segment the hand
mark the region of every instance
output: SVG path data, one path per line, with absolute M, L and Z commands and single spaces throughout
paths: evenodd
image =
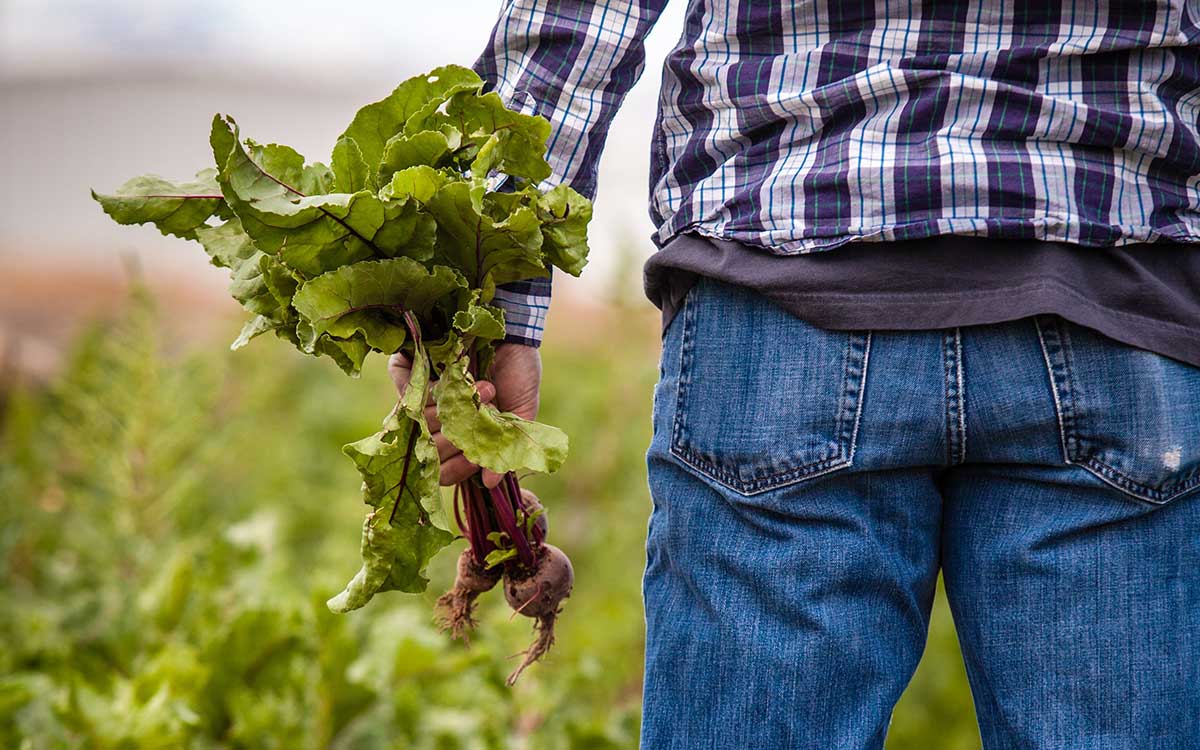
M 540 353 L 536 348 L 514 343 L 502 343 L 497 348 L 489 379 L 476 381 L 476 387 L 483 403 L 492 403 L 502 411 L 511 412 L 525 419 L 535 419 L 538 411 L 541 373 Z M 452 486 L 468 478 L 481 469 L 470 461 L 442 435 L 435 402 L 431 399 L 425 410 L 425 416 L 438 451 L 441 463 L 440 482 L 443 486 Z M 402 393 L 408 382 L 411 372 L 411 362 L 404 354 L 396 353 L 389 358 L 388 369 L 398 392 Z M 490 488 L 497 486 L 503 475 L 484 469 L 482 478 L 485 485 Z

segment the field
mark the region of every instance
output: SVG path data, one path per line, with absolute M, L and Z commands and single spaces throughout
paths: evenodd
M 326 362 L 308 361 L 280 342 L 263 340 L 234 355 L 219 341 L 181 344 L 160 329 L 164 303 L 139 290 L 116 318 L 99 319 L 81 335 L 49 384 L 9 387 L 0 399 L 0 748 L 245 749 L 432 750 L 635 748 L 637 737 L 643 630 L 640 583 L 649 506 L 644 461 L 657 359 L 655 320 L 621 306 L 565 321 L 545 348 L 544 419 L 570 432 L 573 456 L 559 475 L 529 480 L 549 508 L 553 539 L 575 560 L 577 579 L 550 659 L 530 670 L 514 691 L 502 684 L 516 654 L 531 638 L 527 619 L 510 620 L 501 596 L 485 597 L 480 634 L 468 648 L 448 641 L 431 623 L 431 602 L 449 583 L 459 542 L 435 560 L 427 595 L 386 594 L 353 615 L 332 616 L 323 604 L 357 568 L 360 508 L 355 473 L 339 446 L 374 431 L 393 398 L 380 360 L 354 383 Z M 925 660 L 893 719 L 888 750 L 958 750 L 980 746 L 948 609 L 940 596 Z

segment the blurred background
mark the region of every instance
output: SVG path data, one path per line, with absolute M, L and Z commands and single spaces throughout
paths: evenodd
M 501 4 L 497 0 L 432 3 L 194 0 L 0 0 L 0 157 L 7 166 L 0 216 L 0 729 L 0 748 L 635 748 L 637 735 L 643 635 L 640 584 L 649 503 L 644 465 L 658 352 L 657 313 L 640 294 L 641 264 L 652 249 L 646 203 L 649 144 L 663 57 L 681 33 L 684 3 L 674 0 L 647 43 L 647 70 L 614 122 L 602 162 L 589 268 L 580 281 L 558 275 L 545 348 L 544 418 L 572 434 L 572 457 L 561 474 L 529 481 L 548 506 L 555 539 L 575 560 L 578 585 L 562 617 L 556 650 L 512 691 L 502 686 L 511 659 L 531 638 L 528 622 L 511 621 L 500 596 L 487 597 L 480 636 L 467 649 L 439 634 L 430 622 L 431 601 L 451 582 L 456 544 L 434 561 L 427 596 L 389 594 L 350 616 L 331 616 L 323 604 L 357 568 L 360 509 L 356 474 L 338 447 L 373 431 L 392 400 L 381 359 L 357 382 L 271 338 L 229 354 L 241 315 L 225 290 L 226 278 L 199 249 L 145 227 L 117 227 L 91 201 L 87 189 L 110 190 L 135 174 L 188 177 L 211 160 L 206 137 L 213 112 L 232 113 L 250 138 L 289 144 L 312 160 L 322 160 L 357 108 L 386 95 L 402 79 L 446 63 L 470 64 L 482 50 Z M 888 750 L 978 748 L 974 717 L 948 610 L 939 595 L 925 660 L 893 718 Z

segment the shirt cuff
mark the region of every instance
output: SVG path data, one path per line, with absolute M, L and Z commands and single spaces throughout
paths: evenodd
M 538 278 L 512 282 L 498 286 L 492 303 L 504 311 L 506 334 L 503 340 L 508 343 L 516 343 L 539 348 L 542 341 L 546 317 L 551 297 L 551 277 Z

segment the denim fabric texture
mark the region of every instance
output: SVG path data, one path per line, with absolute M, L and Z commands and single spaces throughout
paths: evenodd
M 642 750 L 840 749 L 882 748 L 892 709 L 913 673 L 923 650 L 938 573 L 943 572 L 986 749 L 1200 749 L 1200 369 L 1132 347 L 1051 315 L 959 329 L 916 331 L 833 331 L 816 328 L 744 288 L 702 278 L 665 332 L 648 465 L 652 499 L 644 580 L 647 632 Z

